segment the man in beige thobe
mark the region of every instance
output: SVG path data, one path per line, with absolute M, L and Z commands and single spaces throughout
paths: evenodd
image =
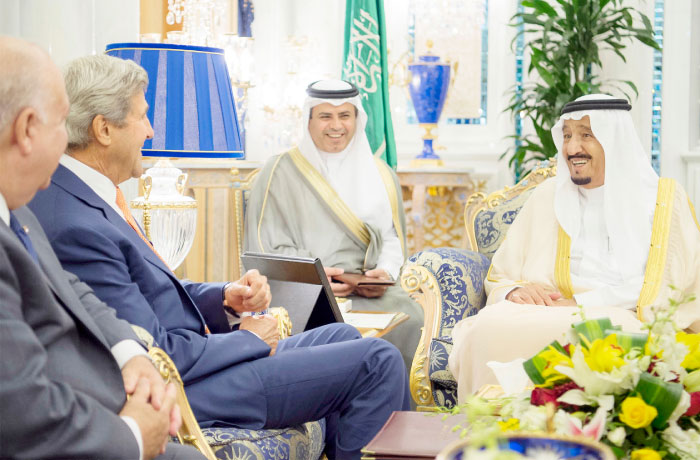
M 633 127 L 627 102 L 604 95 L 593 95 L 580 98 L 566 106 L 552 132 L 558 152 L 557 176 L 538 186 L 513 223 L 504 242 L 494 256 L 485 284 L 488 305 L 476 315 L 461 321 L 453 330 L 454 347 L 448 365 L 458 381 L 458 397 L 461 402 L 484 385 L 497 382 L 495 376 L 485 363 L 492 361 L 506 362 L 519 358 L 529 358 L 555 339 L 564 340 L 571 323 L 581 320 L 578 304 L 582 306 L 587 318 L 608 317 L 623 329 L 635 331 L 652 318 L 652 308 L 668 308 L 670 299 L 700 293 L 700 232 L 691 203 L 682 187 L 671 179 L 659 178 L 652 168 Z M 695 300 L 680 306 L 675 317 L 678 327 L 700 332 L 700 299 L 699 295 Z

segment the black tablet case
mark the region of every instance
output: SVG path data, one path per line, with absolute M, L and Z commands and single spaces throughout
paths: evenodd
M 344 322 L 329 284 L 322 265 L 319 259 L 304 258 L 282 255 L 244 252 L 241 257 L 242 262 L 246 270 L 256 269 L 268 279 L 271 291 L 271 307 L 281 306 L 286 308 L 292 322 L 292 335 L 297 333 L 335 322 Z

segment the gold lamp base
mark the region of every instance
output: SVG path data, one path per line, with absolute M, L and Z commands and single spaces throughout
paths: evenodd
M 410 161 L 410 168 L 440 167 L 444 167 L 444 163 L 442 159 L 417 158 Z

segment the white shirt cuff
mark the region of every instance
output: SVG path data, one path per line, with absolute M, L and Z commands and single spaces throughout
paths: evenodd
M 139 427 L 136 421 L 132 417 L 128 416 L 119 416 L 125 422 L 132 432 L 136 439 L 139 451 L 139 460 L 143 460 L 143 444 L 141 432 Z
M 146 351 L 136 340 L 127 339 L 119 342 L 111 348 L 111 352 L 121 369 L 130 359 L 136 356 L 142 355 L 150 359 Z

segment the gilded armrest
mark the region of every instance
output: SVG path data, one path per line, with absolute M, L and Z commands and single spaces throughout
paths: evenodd
M 425 409 L 435 405 L 430 378 L 430 343 L 435 338 L 450 336 L 453 327 L 461 319 L 475 314 L 484 306 L 486 298 L 483 284 L 490 262 L 487 257 L 475 252 L 453 248 L 437 248 L 423 251 L 411 256 L 401 275 L 401 286 L 422 306 L 424 313 L 424 326 L 410 372 L 410 387 L 412 396 L 419 407 Z
M 154 365 L 166 383 L 174 383 L 177 389 L 177 403 L 180 408 L 182 419 L 182 424 L 177 436 L 181 444 L 187 444 L 191 445 L 197 449 L 209 460 L 217 460 L 211 448 L 206 441 L 204 437 L 188 402 L 183 383 L 175 365 L 168 355 L 161 349 L 154 346 L 154 340 L 151 334 L 143 328 L 135 325 L 131 325 L 133 330 L 149 349 L 148 353 Z
M 168 383 L 173 382 L 177 388 L 177 404 L 179 405 L 182 418 L 182 424 L 177 436 L 181 444 L 190 444 L 201 452 L 208 460 L 216 460 L 214 453 L 206 441 L 204 437 L 188 402 L 180 375 L 171 359 L 164 351 L 156 347 L 151 347 L 148 353 L 163 379 Z

